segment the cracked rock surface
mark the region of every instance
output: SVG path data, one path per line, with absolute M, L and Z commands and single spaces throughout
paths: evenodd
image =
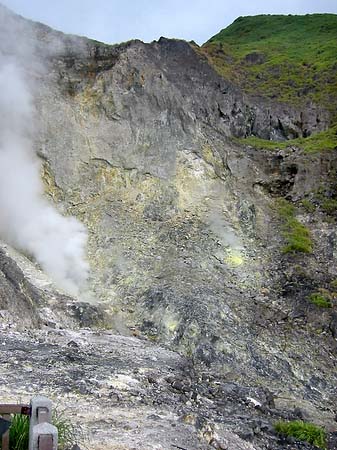
M 216 379 L 209 373 L 197 374 L 191 366 L 191 362 L 171 351 L 157 346 L 143 339 L 115 335 L 109 332 L 86 330 L 58 330 L 46 329 L 42 331 L 17 332 L 9 331 L 2 335 L 0 342 L 1 384 L 2 401 L 9 402 L 15 398 L 23 402 L 28 401 L 35 392 L 51 398 L 59 410 L 63 410 L 78 429 L 78 439 L 85 448 L 96 449 L 199 449 L 225 448 L 232 450 L 286 449 L 291 448 L 272 432 L 272 421 L 280 417 L 296 417 L 299 413 L 299 408 L 291 414 L 278 405 L 270 391 L 262 388 L 244 387 L 238 384 Z M 312 448 L 293 442 L 291 449 Z M 252 444 L 252 440 L 260 442 Z

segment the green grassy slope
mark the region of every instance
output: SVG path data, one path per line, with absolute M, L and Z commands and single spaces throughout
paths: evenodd
M 246 92 L 261 95 L 294 105 L 301 105 L 311 100 L 328 108 L 336 120 L 337 96 L 337 15 L 331 14 L 314 14 L 312 15 L 298 16 L 264 15 L 248 17 L 240 17 L 232 24 L 213 37 L 202 46 L 202 50 L 219 73 L 238 85 Z
M 237 139 L 238 142 L 248 145 L 258 149 L 264 149 L 275 150 L 284 149 L 290 146 L 301 148 L 307 153 L 311 153 L 328 150 L 333 150 L 337 149 L 337 125 L 333 125 L 328 130 L 314 134 L 306 138 L 299 138 L 281 142 L 265 140 L 252 136 L 241 139 Z

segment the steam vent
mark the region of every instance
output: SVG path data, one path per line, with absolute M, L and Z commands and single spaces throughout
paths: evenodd
M 298 450 L 337 449 L 337 62 L 337 16 L 332 14 L 241 17 L 201 46 L 181 40 L 163 38 L 146 44 L 138 39 L 114 46 L 64 33 L 22 18 L 0 5 L 0 404 L 28 404 L 33 396 L 42 395 L 51 400 L 70 430 L 58 448 L 65 450 Z

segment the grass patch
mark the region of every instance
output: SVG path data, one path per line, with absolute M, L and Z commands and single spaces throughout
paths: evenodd
M 309 230 L 295 218 L 291 221 L 287 222 L 287 227 L 289 230 L 284 232 L 283 235 L 287 241 L 286 245 L 282 249 L 282 253 L 292 253 L 297 252 L 308 253 L 312 253 L 312 242 Z
M 327 438 L 326 433 L 324 429 L 312 423 L 296 420 L 287 422 L 285 421 L 281 421 L 277 422 L 274 426 L 275 430 L 280 434 L 293 437 L 301 441 L 303 441 L 316 446 L 322 449 L 327 449 Z
M 321 206 L 322 210 L 326 213 L 328 214 L 332 214 L 337 212 L 337 200 L 335 199 L 326 199 L 322 202 Z
M 337 98 L 335 94 L 335 88 L 337 81 L 337 66 L 336 62 L 337 44 L 337 15 L 331 14 L 308 14 L 306 15 L 260 15 L 248 17 L 239 17 L 229 26 L 221 31 L 202 46 L 201 50 L 207 57 L 218 73 L 238 85 L 246 92 L 252 94 L 259 94 L 283 102 L 294 105 L 303 105 L 312 101 L 325 107 L 336 117 Z
M 296 219 L 295 214 L 296 210 L 294 206 L 290 203 L 284 199 L 279 199 L 277 204 L 277 208 L 281 218 L 283 222 L 283 236 L 285 240 L 285 244 L 282 248 L 282 253 L 312 253 L 313 246 L 310 234 L 308 228 Z
M 279 198 L 277 202 L 277 208 L 280 215 L 282 219 L 286 221 L 291 220 L 295 215 L 295 210 L 296 212 L 295 206 L 283 198 Z
M 317 292 L 310 294 L 309 299 L 310 302 L 315 305 L 322 308 L 331 308 L 332 306 L 332 304 L 329 297 L 321 293 Z
M 9 431 L 10 439 L 10 450 L 27 450 L 29 442 L 29 417 L 21 414 L 13 415 L 12 424 Z
M 9 430 L 10 436 L 10 450 L 27 450 L 29 441 L 29 428 L 30 424 L 28 415 L 14 414 L 12 417 L 12 423 Z M 69 448 L 77 441 L 78 435 L 78 431 L 70 421 L 60 412 L 54 411 L 52 421 L 53 425 L 58 429 L 58 450 L 65 450 Z M 2 447 L 0 439 L 0 450 Z
M 281 150 L 290 147 L 296 147 L 301 149 L 307 153 L 313 153 L 323 151 L 329 151 L 337 149 L 337 125 L 334 125 L 325 131 L 317 133 L 306 138 L 298 138 L 285 141 L 272 141 L 263 139 L 253 136 L 235 140 L 238 142 L 245 145 L 249 145 L 257 149 L 276 150 Z
M 315 204 L 313 204 L 310 200 L 306 199 L 303 199 L 301 202 L 301 206 L 304 208 L 307 213 L 311 213 L 315 212 L 316 208 Z
M 335 279 L 331 281 L 330 284 L 333 288 L 337 288 L 337 279 Z
M 58 450 L 65 450 L 71 446 L 78 441 L 79 432 L 71 422 L 65 417 L 64 413 L 54 410 L 52 419 L 53 425 L 55 425 L 58 430 Z

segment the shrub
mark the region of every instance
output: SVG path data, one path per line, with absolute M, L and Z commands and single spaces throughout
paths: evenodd
M 331 308 L 332 306 L 330 299 L 325 295 L 321 293 L 315 292 L 317 293 L 312 293 L 309 297 L 309 301 L 319 307 L 326 308 Z
M 326 434 L 324 429 L 312 423 L 296 420 L 287 422 L 285 421 L 281 421 L 277 422 L 274 426 L 275 430 L 279 433 L 287 436 L 291 436 L 301 441 L 305 441 L 322 449 L 327 449 Z

